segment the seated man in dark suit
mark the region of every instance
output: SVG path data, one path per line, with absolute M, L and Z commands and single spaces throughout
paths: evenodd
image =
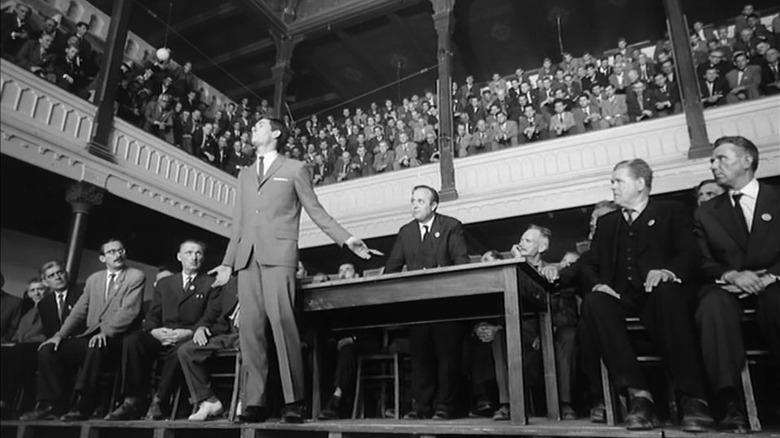
M 724 429 L 740 432 L 747 432 L 747 423 L 738 397 L 739 377 L 746 359 L 741 320 L 744 306 L 755 307 L 758 325 L 776 361 L 780 358 L 780 281 L 780 254 L 777 250 L 780 245 L 780 197 L 776 189 L 766 184 L 759 183 L 755 176 L 759 161 L 758 149 L 751 141 L 743 137 L 720 137 L 715 141 L 710 167 L 716 182 L 728 191 L 701 205 L 695 214 L 695 230 L 703 256 L 702 269 L 706 282 L 700 293 L 700 302 L 696 317 L 701 333 L 701 343 L 707 375 L 724 413 L 721 424 Z M 775 376 L 780 375 L 776 367 Z
M 452 419 L 456 414 L 457 389 L 461 375 L 460 370 L 463 326 L 458 322 L 444 322 L 435 324 L 421 324 L 410 327 L 410 348 L 412 360 L 412 410 L 403 418 L 410 419 L 432 418 L 440 420 Z M 405 264 L 409 271 L 468 263 L 467 248 L 461 223 L 456 219 L 436 213 L 439 202 L 438 192 L 429 186 L 419 185 L 412 190 L 411 203 L 413 220 L 401 228 L 386 265 L 385 273 L 400 272 Z
M 761 77 L 760 90 L 763 95 L 774 95 L 780 93 L 780 63 L 778 60 L 780 53 L 777 48 L 769 48 L 765 54 L 765 61 L 761 67 Z
M 725 79 L 718 76 L 718 70 L 713 67 L 706 69 L 704 76 L 700 80 L 700 92 L 702 96 L 702 101 L 705 108 L 722 105 L 726 103 L 726 97 L 729 93 L 729 88 Z
M 680 204 L 649 199 L 652 183 L 652 170 L 644 160 L 635 159 L 618 162 L 612 173 L 611 186 L 615 202 L 623 209 L 600 217 L 587 261 L 583 269 L 583 280 L 586 293 L 581 309 L 583 321 L 608 369 L 615 387 L 628 393 L 630 412 L 625 421 L 628 430 L 651 430 L 657 423 L 653 398 L 629 339 L 625 321 L 627 316 L 638 316 L 656 343 L 671 375 L 675 388 L 682 395 L 683 431 L 703 431 L 713 422 L 708 412 L 701 360 L 686 298 L 697 272 L 699 258 L 690 218 Z
M 64 264 L 56 259 L 43 264 L 40 269 L 39 272 L 41 278 L 49 289 L 50 293 L 44 296 L 38 306 L 42 321 L 44 332 L 47 339 L 55 335 L 74 307 L 83 292 L 83 285 L 71 285 L 69 281 L 69 277 Z
M 237 277 L 233 276 L 229 282 L 224 286 L 221 295 L 221 312 L 218 318 L 209 325 L 198 328 L 192 339 L 183 343 L 177 350 L 178 359 L 192 400 L 198 407 L 197 411 L 188 417 L 189 421 L 204 421 L 219 416 L 223 411 L 223 406 L 212 390 L 209 377 L 204 366 L 206 360 L 222 349 L 239 349 L 238 336 L 238 318 Z
M 182 267 L 181 273 L 161 279 L 155 287 L 151 305 L 148 310 L 143 323 L 143 329 L 130 334 L 124 338 L 122 352 L 122 392 L 125 401 L 115 410 L 106 416 L 105 420 L 137 420 L 142 413 L 140 405 L 149 393 L 151 380 L 151 365 L 157 357 L 163 363 L 159 386 L 146 415 L 147 420 L 159 420 L 170 415 L 170 398 L 180 380 L 181 375 L 177 353 L 179 347 L 195 336 L 196 332 L 204 332 L 217 318 L 220 308 L 220 288 L 212 288 L 213 279 L 200 271 L 205 253 L 205 244 L 191 239 L 180 243 L 177 258 Z
M 123 336 L 137 324 L 142 302 L 145 279 L 143 271 L 126 266 L 126 253 L 122 242 L 111 238 L 101 246 L 99 259 L 107 268 L 91 275 L 87 279 L 83 293 L 58 331 L 41 345 L 38 356 L 37 406 L 34 410 L 22 416 L 22 420 L 52 419 L 61 412 L 68 399 L 68 378 L 77 373 L 75 385 L 78 396 L 77 401 L 70 411 L 61 418 L 65 421 L 80 421 L 90 418 L 94 410 L 101 373 L 108 360 L 119 355 Z

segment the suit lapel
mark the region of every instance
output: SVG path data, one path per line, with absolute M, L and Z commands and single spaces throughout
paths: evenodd
M 198 288 L 197 286 L 201 277 L 200 273 L 194 277 L 188 290 L 183 290 L 183 274 L 180 274 L 179 281 L 180 287 L 177 289 L 181 291 L 181 294 L 179 296 L 179 307 L 186 301 L 190 298 L 195 295 Z
M 718 197 L 715 202 L 717 203 L 714 209 L 714 214 L 716 218 L 727 232 L 744 252 L 747 248 L 747 232 L 740 232 L 742 226 L 736 216 L 736 212 L 730 201 L 728 191 Z M 755 211 L 759 211 L 757 207 Z
M 771 235 L 773 224 L 776 229 L 778 227 L 774 224 L 780 217 L 780 202 L 775 195 L 774 191 L 767 185 L 760 184 L 750 234 L 748 239 L 746 255 L 757 254 L 762 245 L 766 242 L 770 242 L 769 236 Z
M 260 190 L 270 177 L 278 171 L 281 167 L 285 158 L 283 155 L 279 154 L 274 160 L 268 170 L 264 175 L 263 178 L 258 187 L 258 190 Z M 257 169 L 255 169 L 255 174 L 257 177 Z
M 438 253 L 438 249 L 442 239 L 439 237 L 443 234 L 442 221 L 441 217 L 438 215 L 436 215 L 431 226 L 430 234 L 431 233 L 430 239 L 432 240 L 433 252 L 434 256 Z

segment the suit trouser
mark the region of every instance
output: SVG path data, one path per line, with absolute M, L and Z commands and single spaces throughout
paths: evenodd
M 163 346 L 161 342 L 145 331 L 137 331 L 125 336 L 122 345 L 122 394 L 127 397 L 144 397 L 149 396 L 153 364 L 156 358 L 162 363 L 159 384 L 157 390 L 157 395 L 161 401 L 168 402 L 171 396 L 181 379 L 181 371 L 178 360 L 177 351 L 183 342 L 170 346 Z
M 266 326 L 270 325 L 278 358 L 279 369 L 285 403 L 291 403 L 303 400 L 305 395 L 304 382 L 304 369 L 299 332 L 296 324 L 293 305 L 295 301 L 295 267 L 261 265 L 252 254 L 248 267 L 238 272 L 238 293 L 240 306 L 239 319 L 240 344 L 247 377 L 245 406 L 264 406 L 266 401 L 265 395 L 268 372 L 268 341 L 266 337 Z
M 197 403 L 204 401 L 214 396 L 209 377 L 204 365 L 205 361 L 219 351 L 228 348 L 234 348 L 238 346 L 238 333 L 218 335 L 211 338 L 206 345 L 202 346 L 198 345 L 191 340 L 186 342 L 179 347 L 177 351 L 178 358 L 181 369 L 188 387 L 191 398 Z
M 377 354 L 381 349 L 381 340 L 374 338 L 359 339 L 353 343 L 342 347 L 337 353 L 336 364 L 336 368 L 334 374 L 334 388 L 341 388 L 346 395 L 353 395 L 356 382 L 358 356 L 368 354 Z
M 33 393 L 36 377 L 37 361 L 39 342 L 24 342 L 2 347 L 2 357 L 0 361 L 0 365 L 2 380 L 0 380 L 0 390 L 3 402 L 12 407 L 18 392 L 20 388 L 24 388 L 26 393 Z
M 600 358 L 597 345 L 592 333 L 588 329 L 584 321 L 581 318 L 577 327 L 577 341 L 579 345 L 579 351 L 580 367 L 588 382 L 588 390 L 590 395 L 596 400 L 601 400 L 603 397 L 601 379 Z
M 66 401 L 69 377 L 76 374 L 75 389 L 83 395 L 90 397 L 94 395 L 99 386 L 101 375 L 110 360 L 116 358 L 121 350 L 122 337 L 107 338 L 107 345 L 101 348 L 88 348 L 90 337 L 81 337 L 66 339 L 61 341 L 56 352 L 51 344 L 47 344 L 38 351 L 37 401 L 59 403 Z
M 463 325 L 457 322 L 445 322 L 441 323 L 416 325 L 410 329 L 410 347 L 412 366 L 412 380 L 411 391 L 413 402 L 413 409 L 427 414 L 432 409 L 445 411 L 451 414 L 454 412 L 457 399 L 459 380 L 461 376 L 462 337 Z
M 689 315 L 685 288 L 673 283 L 661 283 L 650 293 L 629 289 L 619 299 L 601 292 L 592 292 L 585 295 L 582 307 L 582 317 L 613 379 L 614 383 L 619 390 L 630 388 L 645 390 L 649 389 L 630 342 L 625 320 L 629 316 L 637 315 L 645 326 L 652 342 L 659 349 L 671 375 L 673 386 L 686 395 L 704 399 L 706 395 L 701 372 L 703 366 L 692 319 Z
M 739 387 L 740 375 L 746 359 L 744 342 L 742 332 L 742 304 L 734 294 L 723 291 L 719 286 L 711 285 L 703 288 L 700 295 L 700 301 L 696 316 L 701 334 L 701 344 L 706 372 L 714 390 Z M 762 334 L 776 360 L 780 360 L 780 283 L 775 283 L 756 296 L 756 320 Z

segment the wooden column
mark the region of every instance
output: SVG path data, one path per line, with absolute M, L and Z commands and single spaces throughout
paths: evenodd
M 274 93 L 273 106 L 276 116 L 281 120 L 286 112 L 285 103 L 287 87 L 292 78 L 293 72 L 291 68 L 291 60 L 295 46 L 302 40 L 302 37 L 297 37 L 279 33 L 272 30 L 271 35 L 274 40 L 276 47 L 276 64 L 271 68 L 272 76 L 274 83 Z
M 699 158 L 711 155 L 711 145 L 708 136 L 703 111 L 703 104 L 699 95 L 698 79 L 690 45 L 690 39 L 681 4 L 681 0 L 663 0 L 668 20 L 667 23 L 674 52 L 674 56 L 677 73 L 677 80 L 681 94 L 682 103 L 688 127 L 691 144 L 688 154 L 688 158 Z
M 430 0 L 434 10 L 433 19 L 438 38 L 437 52 L 439 77 L 439 88 L 438 92 L 440 168 L 441 181 L 440 196 L 441 201 L 445 201 L 457 199 L 458 195 L 455 185 L 453 144 L 454 130 L 451 87 L 452 75 L 452 60 L 451 41 L 454 25 L 453 11 L 455 0 Z
M 133 0 L 114 0 L 109 28 L 106 40 L 108 44 L 103 65 L 101 70 L 95 97 L 95 102 L 98 106 L 95 118 L 95 126 L 92 139 L 87 147 L 91 154 L 113 162 L 113 155 L 108 143 L 110 134 L 113 128 L 114 108 L 116 93 L 120 78 L 120 66 L 123 62 L 125 45 L 129 27 L 130 16 Z
M 66 194 L 66 201 L 72 206 L 72 217 L 67 244 L 67 248 L 65 258 L 65 268 L 72 280 L 77 281 L 83 249 L 84 238 L 86 233 L 87 217 L 92 207 L 101 204 L 105 190 L 99 187 L 86 182 L 81 181 L 71 184 L 68 188 Z

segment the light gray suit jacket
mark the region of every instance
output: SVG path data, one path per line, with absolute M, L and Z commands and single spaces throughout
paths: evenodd
M 134 324 L 139 323 L 138 317 L 140 313 L 143 299 L 145 280 L 144 273 L 137 269 L 129 267 L 119 273 L 114 282 L 113 288 L 109 292 L 106 300 L 105 296 L 108 270 L 103 270 L 90 275 L 86 281 L 84 291 L 70 313 L 57 334 L 64 339 L 73 336 L 89 336 L 99 333 L 103 333 L 110 337 L 127 332 Z M 81 333 L 74 333 L 85 324 L 87 329 Z

